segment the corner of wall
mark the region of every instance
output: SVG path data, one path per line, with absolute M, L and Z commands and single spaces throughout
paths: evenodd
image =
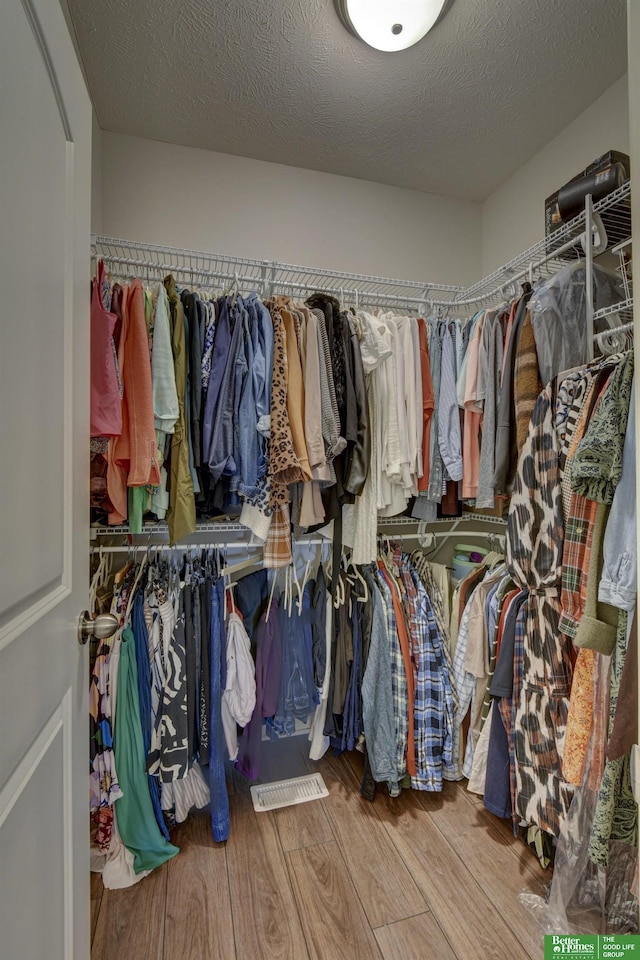
M 599 98 L 489 196 L 482 205 L 482 272 L 486 275 L 510 260 L 514 255 L 544 238 L 544 202 L 546 198 L 598 156 L 611 149 L 629 153 L 629 121 L 628 78 L 626 74 L 602 94 Z
M 102 132 L 94 109 L 92 113 L 92 138 L 91 161 L 91 232 L 98 235 L 102 233 Z

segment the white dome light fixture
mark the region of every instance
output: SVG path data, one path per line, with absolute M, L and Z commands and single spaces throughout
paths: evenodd
M 387 52 L 393 52 L 403 50 L 417 43 L 432 29 L 446 6 L 448 0 L 334 0 L 340 18 L 349 31 L 375 49 Z

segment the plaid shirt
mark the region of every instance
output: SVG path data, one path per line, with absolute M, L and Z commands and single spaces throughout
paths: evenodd
M 396 734 L 396 774 L 395 781 L 399 782 L 406 773 L 406 755 L 408 735 L 408 717 L 409 713 L 408 690 L 404 664 L 393 606 L 391 590 L 380 571 L 376 570 L 374 576 L 382 599 L 390 645 L 392 689 L 392 696 Z
M 455 710 L 448 666 L 444 653 L 444 640 L 438 626 L 430 599 L 416 571 L 410 566 L 405 558 L 401 568 L 402 582 L 406 593 L 405 606 L 408 616 L 414 666 L 415 688 L 414 711 L 414 732 L 416 763 L 416 776 L 411 779 L 412 788 L 427 791 L 442 791 L 443 764 L 451 765 Z
M 274 507 L 267 539 L 264 548 L 264 568 L 279 568 L 288 566 L 292 561 L 291 536 L 291 528 L 288 503 L 281 503 Z
M 562 590 L 561 597 L 562 613 L 560 618 L 559 627 L 562 632 L 573 639 L 586 605 L 587 583 L 592 549 L 593 533 L 598 505 L 596 501 L 589 500 L 577 494 L 572 494 L 570 502 L 569 513 L 565 523 L 565 534 L 562 564 Z
M 450 629 L 444 609 L 444 599 L 439 586 L 428 565 L 418 575 L 427 595 L 431 609 L 434 615 L 439 633 L 443 640 L 443 647 L 447 670 L 456 711 L 458 707 L 457 693 L 453 679 L 453 659 L 451 651 L 451 644 Z
M 529 598 L 522 603 L 516 619 L 515 632 L 513 679 L 513 689 L 511 698 L 506 697 L 497 699 L 497 705 L 502 718 L 509 745 L 509 760 L 512 809 L 512 817 L 517 820 L 516 808 L 517 790 L 516 767 L 516 714 L 519 706 L 523 681 L 524 649 L 526 638 L 526 623 L 528 614 L 527 609 L 531 602 Z
M 453 664 L 453 680 L 457 693 L 458 703 L 452 737 L 451 754 L 451 761 L 447 763 L 444 772 L 445 780 L 462 780 L 460 748 L 460 726 L 469 709 L 476 686 L 476 677 L 465 670 L 465 663 L 469 637 L 469 624 L 471 604 L 470 596 L 461 617 Z
M 579 418 L 575 426 L 569 450 L 562 482 L 563 488 L 563 500 L 566 514 L 562 564 L 562 586 L 561 601 L 562 613 L 560 618 L 559 627 L 564 634 L 573 639 L 586 604 L 586 592 L 597 507 L 596 502 L 570 491 L 571 462 L 577 448 L 587 429 L 593 394 L 599 384 L 594 376 L 587 392 Z

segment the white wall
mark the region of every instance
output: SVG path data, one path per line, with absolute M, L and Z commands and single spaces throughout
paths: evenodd
M 598 156 L 610 149 L 629 153 L 629 113 L 628 80 L 626 74 L 511 177 L 489 196 L 482 206 L 482 274 L 487 274 L 544 237 L 544 200 L 551 194 Z
M 627 75 L 610 87 L 603 95 L 486 199 L 482 205 L 360 180 L 101 131 L 94 121 L 92 231 L 104 235 L 254 258 L 277 260 L 344 271 L 427 281 L 469 284 L 544 237 L 544 199 L 601 153 L 611 148 L 629 153 L 629 109 Z
M 102 131 L 99 125 L 95 111 L 93 109 L 92 114 L 92 150 L 91 157 L 92 161 L 91 178 L 91 228 L 92 234 L 102 234 Z
M 252 258 L 269 259 L 316 267 L 406 279 L 468 284 L 481 276 L 481 204 L 456 200 L 386 185 L 111 133 L 102 131 L 102 235 Z

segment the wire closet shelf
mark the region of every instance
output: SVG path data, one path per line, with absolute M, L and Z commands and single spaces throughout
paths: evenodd
M 175 546 L 179 549 L 208 545 L 221 545 L 221 540 L 227 545 L 243 546 L 258 549 L 262 544 L 250 542 L 250 532 L 241 522 L 225 519 L 207 521 L 199 521 L 195 532 Z M 90 538 L 93 545 L 112 539 L 112 545 L 118 541 L 121 545 L 135 547 L 167 544 L 169 539 L 167 522 L 144 523 L 141 533 L 132 533 L 127 525 L 111 526 L 95 526 L 90 528 Z M 424 525 L 429 528 L 456 529 L 461 522 L 503 527 L 507 522 L 501 517 L 473 512 L 465 512 L 460 516 L 444 517 Z M 415 532 L 420 524 L 418 520 L 405 515 L 378 519 L 378 534 L 401 539 Z M 302 545 L 321 542 L 316 535 L 302 535 L 294 541 Z
M 271 261 L 239 258 L 174 247 L 97 236 L 92 238 L 92 256 L 104 260 L 118 276 L 139 276 L 144 280 L 159 280 L 172 273 L 179 282 L 198 287 L 208 288 L 222 284 L 228 287 L 237 284 L 243 293 L 254 291 L 264 297 L 282 294 L 298 297 L 319 291 L 334 295 L 347 305 L 405 307 L 424 311 L 432 298 L 437 295 L 449 300 L 464 288 L 455 285 L 404 280 L 340 272 Z
M 585 246 L 588 254 L 593 254 L 593 246 L 586 243 L 586 235 L 591 234 L 593 243 L 604 241 L 602 250 L 597 253 L 608 251 L 615 252 L 631 242 L 631 214 L 630 197 L 631 185 L 628 181 L 595 204 L 587 203 L 581 213 L 549 235 L 477 282 L 454 296 L 452 300 L 432 301 L 433 306 L 445 307 L 452 311 L 467 313 L 474 308 L 504 300 L 507 295 L 519 293 L 519 284 L 548 278 L 569 261 L 585 257 Z M 630 293 L 627 289 L 627 296 L 630 300 Z

